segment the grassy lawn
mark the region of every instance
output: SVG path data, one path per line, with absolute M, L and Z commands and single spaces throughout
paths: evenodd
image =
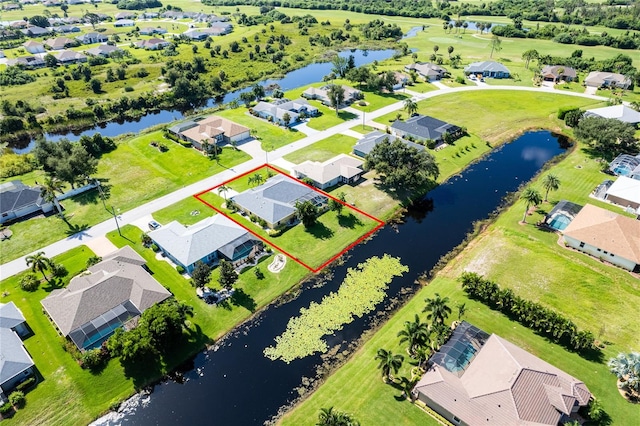
M 179 188 L 220 172 L 243 162 L 250 158 L 247 154 L 229 147 L 223 148 L 218 162 L 210 160 L 194 149 L 185 147 L 163 137 L 160 131 L 119 142 L 117 150 L 102 156 L 96 176 L 103 179 L 109 195 L 107 206 L 113 206 L 121 213 L 171 192 Z M 64 238 L 82 229 L 107 219 L 111 216 L 105 211 L 97 191 L 91 191 L 62 202 L 71 227 L 55 216 L 35 218 L 10 225 L 13 235 L 11 239 L 3 242 L 0 254 L 0 263 L 4 263 Z M 18 177 L 28 184 L 44 180 L 44 173 L 39 171 Z M 163 153 L 148 144 L 152 141 L 162 142 L 170 149 Z
M 0 282 L 1 299 L 0 303 L 14 302 L 22 312 L 34 334 L 27 338 L 24 343 L 43 379 L 35 388 L 26 395 L 27 405 L 12 418 L 2 422 L 9 424 L 56 424 L 60 425 L 77 424 L 86 424 L 108 408 L 111 402 L 127 397 L 134 391 L 131 381 L 124 379 L 122 366 L 116 361 L 111 361 L 100 374 L 94 374 L 80 368 L 70 355 L 63 350 L 60 337 L 49 320 L 43 313 L 40 302 L 56 287 L 43 282 L 37 291 L 29 293 L 19 289 L 19 282 L 25 272 Z M 61 281 L 64 286 L 71 278 L 85 268 L 86 262 L 94 253 L 84 245 L 53 258 L 54 262 L 64 264 L 70 274 Z
M 214 215 L 215 211 L 205 206 L 198 200 L 194 197 L 189 197 L 155 212 L 152 215 L 155 219 L 163 225 L 165 225 L 172 221 L 176 220 L 184 225 L 192 225 L 206 218 Z M 191 214 L 197 212 L 197 214 Z
M 589 108 L 605 105 L 601 102 L 550 93 L 505 91 L 471 92 L 440 96 L 436 99 L 425 100 L 418 103 L 419 113 L 433 116 L 439 119 L 461 126 L 467 127 L 469 132 L 478 136 L 480 140 L 487 141 L 493 144 L 503 142 L 512 138 L 525 129 L 543 128 L 555 130 L 565 127 L 556 117 L 557 112 L 560 107 L 573 106 L 584 108 Z M 375 121 L 388 126 L 396 117 L 397 113 L 393 113 L 380 117 Z M 402 113 L 404 119 L 407 113 Z
M 311 100 L 310 103 L 317 107 L 322 114 L 309 120 L 307 126 L 316 130 L 325 130 L 349 120 L 356 118 L 356 115 L 348 111 L 340 110 L 336 116 L 335 110 L 322 105 L 320 102 Z
M 216 114 L 248 127 L 256 133 L 257 137 L 262 143 L 262 148 L 267 151 L 270 151 L 289 144 L 305 137 L 305 135 L 295 129 L 287 129 L 249 115 L 246 107 L 242 106 L 237 108 L 216 112 Z
M 387 323 L 342 367 L 325 382 L 315 393 L 286 416 L 280 424 L 313 425 L 320 408 L 333 406 L 338 410 L 351 412 L 364 424 L 435 424 L 432 419 L 408 402 L 395 399 L 402 392 L 382 382 L 374 357 L 378 348 L 390 349 L 396 353 L 406 354 L 396 335 L 405 322 L 423 309 L 424 299 L 437 293 L 450 298 L 450 306 L 466 303 L 466 320 L 490 333 L 496 333 L 585 382 L 594 395 L 602 401 L 605 410 L 612 418 L 612 424 L 632 424 L 637 417 L 637 409 L 619 395 L 613 375 L 609 373 L 605 363 L 587 360 L 553 343 L 480 303 L 467 298 L 456 279 L 463 270 L 474 270 L 503 285 L 512 288 L 521 296 L 544 304 L 563 313 L 580 327 L 593 331 L 599 339 L 612 342 L 604 351 L 605 362 L 620 351 L 637 350 L 637 331 L 640 324 L 637 318 L 628 315 L 640 301 L 640 283 L 627 272 L 558 245 L 556 234 L 544 232 L 531 225 L 518 224 L 524 209 L 523 203 L 517 202 L 442 271 Z M 599 172 L 599 164 L 578 149 L 551 170 L 563 183 L 559 191 L 550 194 L 551 202 L 566 198 L 579 203 L 593 202 L 587 195 L 606 176 Z M 397 377 L 408 375 L 411 365 L 406 362 Z M 527 220 L 532 223 L 544 217 L 539 211 Z M 551 204 L 542 204 L 540 211 L 551 208 Z M 536 181 L 532 186 L 541 188 Z M 619 212 L 617 207 L 607 206 Z
M 374 111 L 383 107 L 389 105 L 405 100 L 406 98 L 410 98 L 410 95 L 404 93 L 400 90 L 393 93 L 383 93 L 366 90 L 361 90 L 364 94 L 364 102 L 367 104 L 363 106 L 359 105 L 361 101 L 354 102 L 351 106 L 355 109 L 367 112 Z
M 296 151 L 283 157 L 286 158 L 285 159 L 294 163 L 299 164 L 306 160 L 323 162 L 338 155 L 343 153 L 348 154 L 352 152 L 353 147 L 357 140 L 352 137 L 340 134 L 339 134 L 315 143 L 307 147 Z

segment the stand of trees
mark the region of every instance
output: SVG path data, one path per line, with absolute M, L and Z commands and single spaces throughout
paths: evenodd
M 635 129 L 633 125 L 614 119 L 610 119 L 599 117 L 587 117 L 581 119 L 578 124 L 574 129 L 574 133 L 578 140 L 586 143 L 597 153 L 606 159 L 611 160 L 618 155 L 623 153 L 635 155 L 640 149 L 640 143 L 635 137 Z

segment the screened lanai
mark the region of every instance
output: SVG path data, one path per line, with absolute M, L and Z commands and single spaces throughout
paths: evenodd
M 560 200 L 547 215 L 544 222 L 550 227 L 556 230 L 560 231 L 564 230 L 580 211 L 583 206 L 574 203 L 566 200 Z
M 626 154 L 621 154 L 616 157 L 610 164 L 609 169 L 613 174 L 620 176 L 626 176 L 630 175 L 632 171 L 640 166 L 640 155 L 634 156 Z
M 459 377 L 463 374 L 466 368 L 477 353 L 489 337 L 489 334 L 478 328 L 464 321 L 456 327 L 456 328 L 447 342 L 430 358 L 429 362 L 440 366 Z

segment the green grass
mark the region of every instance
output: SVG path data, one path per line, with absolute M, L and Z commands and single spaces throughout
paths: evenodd
M 350 106 L 355 109 L 366 112 L 371 112 L 381 108 L 404 100 L 411 97 L 411 96 L 401 91 L 398 91 L 394 93 L 383 93 L 366 90 L 362 90 L 364 97 L 365 106 L 361 106 L 359 101 L 355 102 Z
M 194 149 L 185 147 L 163 137 L 161 132 L 154 132 L 120 142 L 117 149 L 101 158 L 96 177 L 106 179 L 105 186 L 109 188 L 110 197 L 107 201 L 107 206 L 114 206 L 118 211 L 123 212 L 169 193 L 179 188 L 220 172 L 243 162 L 250 158 L 246 153 L 228 147 L 224 148 L 218 162 L 210 160 Z M 55 216 L 27 220 L 8 226 L 14 233 L 10 240 L 2 242 L 2 249 L 0 253 L 0 263 L 4 263 L 64 238 L 82 229 L 107 219 L 111 216 L 105 211 L 97 191 L 92 191 L 62 202 L 72 228 Z M 27 184 L 44 180 L 43 171 L 29 173 L 24 179 Z M 164 142 L 169 150 L 163 153 L 148 144 L 152 141 Z
M 321 115 L 310 119 L 307 125 L 311 128 L 317 130 L 325 130 L 349 120 L 356 118 L 356 115 L 347 111 L 341 110 L 336 114 L 335 110 L 322 105 L 319 101 L 309 101 L 315 106 L 316 106 L 321 113 Z
M 283 157 L 286 158 L 285 159 L 294 163 L 299 164 L 306 160 L 322 162 L 334 157 L 339 154 L 348 154 L 352 152 L 353 147 L 357 140 L 352 137 L 340 134 L 339 134 L 315 143 L 307 147 L 296 151 Z
M 156 221 L 160 222 L 163 226 L 175 220 L 184 225 L 192 225 L 206 218 L 214 215 L 216 212 L 201 203 L 200 201 L 193 197 L 189 197 L 155 212 L 152 215 Z M 197 214 L 191 214 L 197 211 Z
M 55 288 L 43 282 L 38 290 L 31 293 L 25 292 L 19 288 L 19 282 L 25 272 L 0 282 L 1 299 L 0 303 L 14 302 L 22 312 L 34 334 L 26 339 L 24 343 L 43 379 L 35 388 L 27 394 L 27 405 L 11 419 L 2 422 L 9 424 L 86 424 L 106 410 L 111 402 L 129 396 L 134 390 L 131 381 L 125 379 L 122 367 L 117 361 L 111 361 L 101 373 L 96 375 L 80 368 L 70 355 L 63 350 L 60 337 L 49 320 L 44 314 L 40 302 Z M 63 281 L 63 285 L 67 284 L 71 278 L 85 268 L 86 260 L 95 254 L 85 246 L 81 246 L 53 258 L 54 262 L 64 264 L 70 274 Z

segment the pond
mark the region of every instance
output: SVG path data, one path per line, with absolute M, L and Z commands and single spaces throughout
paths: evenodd
M 201 353 L 193 361 L 193 368 L 184 374 L 185 380 L 180 383 L 172 382 L 157 385 L 146 403 L 130 406 L 129 412 L 113 424 L 155 425 L 160 424 L 221 425 L 259 425 L 275 416 L 279 410 L 297 397 L 296 387 L 300 387 L 304 377 L 315 377 L 316 368 L 323 362 L 319 354 L 286 364 L 280 361 L 271 361 L 263 356 L 263 350 L 273 343 L 273 338 L 283 332 L 289 319 L 313 301 L 318 302 L 327 294 L 338 289 L 348 269 L 373 256 L 381 256 L 387 253 L 400 259 L 411 271 L 392 282 L 387 292 L 387 300 L 376 307 L 377 311 L 358 319 L 327 339 L 329 346 L 346 346 L 360 337 L 370 326 L 377 313 L 385 309 L 390 300 L 404 291 L 415 289 L 414 281 L 422 272 L 430 270 L 442 256 L 461 243 L 476 221 L 486 218 L 501 202 L 502 198 L 533 177 L 548 160 L 564 151 L 557 138 L 548 131 L 526 133 L 514 141 L 497 149 L 488 156 L 427 194 L 407 212 L 405 222 L 396 227 L 387 226 L 368 242 L 351 250 L 345 263 L 333 269 L 333 277 L 321 287 L 306 283 L 296 299 L 267 309 L 223 340 L 218 348 Z M 98 424 L 110 424 L 105 420 Z

